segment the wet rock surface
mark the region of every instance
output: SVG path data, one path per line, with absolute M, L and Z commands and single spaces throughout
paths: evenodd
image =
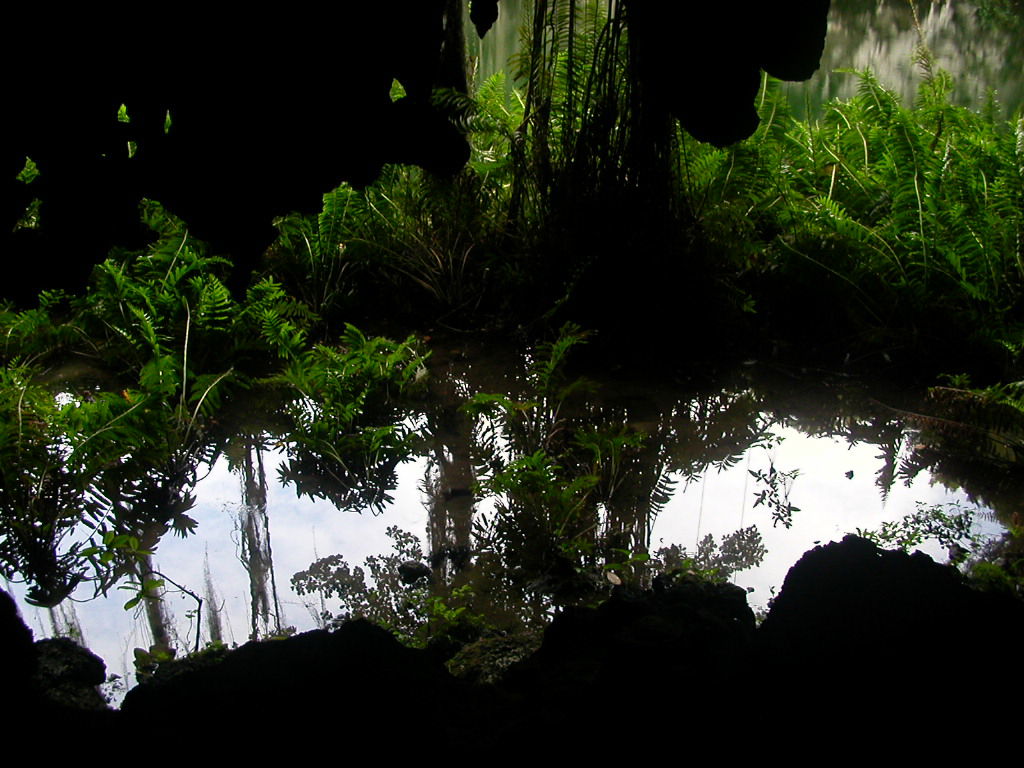
M 1006 659 L 997 687 L 1014 690 L 1021 682 L 1011 653 L 1024 635 L 1024 605 L 1014 600 L 970 590 L 956 571 L 924 556 L 882 551 L 866 540 L 852 537 L 807 552 L 790 572 L 769 616 L 758 628 L 741 589 L 684 576 L 659 581 L 657 589 L 645 592 L 621 590 L 599 607 L 565 610 L 547 629 L 541 647 L 494 682 L 478 685 L 453 678 L 434 655 L 400 645 L 387 631 L 363 621 L 348 622 L 335 632 L 315 631 L 282 640 L 248 644 L 207 664 L 156 679 L 133 689 L 105 727 L 130 729 L 157 722 L 215 725 L 223 734 L 269 722 L 283 732 L 313 734 L 301 748 L 308 754 L 330 754 L 348 742 L 428 744 L 450 756 L 468 756 L 499 743 L 511 752 L 530 751 L 523 734 L 543 734 L 548 748 L 571 748 L 580 734 L 598 731 L 606 725 L 619 735 L 657 728 L 693 740 L 694 748 L 712 750 L 735 714 L 762 706 L 788 728 L 799 722 L 812 746 L 845 738 L 866 722 L 926 727 L 949 710 L 948 673 L 959 668 L 965 655 L 984 653 L 996 664 Z M 24 628 L 6 615 L 5 656 L 25 655 Z M 261 738 L 224 745 L 225 754 L 258 756 Z M 728 744 L 733 753 L 759 748 L 737 728 Z M 8 662 L 8 676 L 13 681 L 19 668 Z

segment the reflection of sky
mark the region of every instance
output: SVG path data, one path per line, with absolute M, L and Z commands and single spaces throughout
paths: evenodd
M 316 628 L 312 612 L 305 604 L 313 601 L 290 590 L 291 575 L 307 568 L 318 557 L 341 553 L 353 565 L 361 565 L 366 556 L 391 551 L 385 529 L 393 524 L 424 538 L 426 515 L 419 490 L 425 466 L 420 462 L 398 466 L 399 489 L 393 493 L 396 502 L 382 515 L 338 511 L 328 502 L 297 498 L 294 489 L 282 487 L 275 481 L 280 456 L 264 455 L 268 484 L 267 503 L 276 580 L 283 611 L 282 624 L 303 631 Z M 241 479 L 228 471 L 227 462 L 222 459 L 196 488 L 197 505 L 189 514 L 199 522 L 196 534 L 185 540 L 167 534 L 154 555 L 155 567 L 171 579 L 201 596 L 204 592 L 204 553 L 208 554 L 211 577 L 218 600 L 224 604 L 221 620 L 226 642 L 242 644 L 248 640 L 250 625 L 248 576 L 238 556 L 236 525 L 241 497 Z M 108 672 L 133 678 L 133 648 L 148 648 L 151 642 L 142 610 L 127 612 L 121 607 L 133 594 L 114 589 L 107 598 L 77 604 L 76 611 L 87 646 L 106 661 Z M 174 617 L 181 649 L 194 647 L 195 625 L 185 614 L 197 607 L 194 599 L 170 589 L 163 602 Z M 9 589 L 18 599 L 22 614 L 37 638 L 52 634 L 48 612 L 28 606 L 22 599 L 25 585 L 11 585 Z M 81 586 L 75 596 L 84 600 L 92 595 L 92 590 Z M 202 642 L 208 640 L 204 617 Z
M 844 439 L 809 438 L 792 428 L 772 430 L 784 440 L 772 448 L 755 448 L 734 467 L 717 474 L 714 468 L 673 497 L 655 523 L 652 534 L 652 551 L 675 542 L 693 553 L 699 540 L 711 532 L 717 541 L 729 533 L 756 523 L 768 552 L 760 567 L 736 574 L 732 581 L 742 586 L 755 588 L 748 598 L 752 605 L 764 607 L 772 595 L 771 588 L 780 589 L 788 570 L 802 554 L 818 542 L 825 544 L 857 529 L 874 530 L 885 520 L 898 520 L 917 511 L 916 501 L 929 505 L 960 501 L 965 510 L 975 508 L 962 491 L 950 492 L 938 484 L 930 485 L 924 472 L 908 487 L 898 480 L 884 501 L 874 480 L 882 464 L 878 446 L 862 443 L 851 447 Z M 789 502 L 801 510 L 793 513 L 792 528 L 774 527 L 770 509 L 763 505 L 753 508 L 757 493 L 764 488 L 747 471 L 767 470 L 770 459 L 780 472 L 799 471 L 791 487 Z M 935 558 L 945 561 L 943 550 L 935 545 L 920 547 Z
M 878 446 L 863 444 L 851 447 L 843 440 L 824 438 L 811 439 L 792 429 L 775 429 L 783 442 L 771 448 L 756 448 L 729 470 L 717 472 L 712 468 L 705 477 L 680 488 L 656 521 L 652 537 L 652 550 L 675 542 L 692 552 L 700 539 L 711 532 L 719 542 L 723 535 L 756 523 L 769 553 L 760 568 L 735 575 L 734 582 L 753 589 L 749 602 L 762 608 L 781 584 L 789 567 L 816 542 L 836 540 L 857 528 L 874 529 L 884 520 L 898 519 L 917 510 L 915 502 L 934 504 L 957 500 L 969 506 L 963 492 L 951 493 L 921 477 L 909 488 L 897 482 L 884 503 L 874 480 L 881 463 Z M 366 556 L 392 551 L 385 529 L 393 524 L 425 539 L 426 513 L 420 488 L 424 472 L 423 461 L 399 465 L 395 503 L 381 516 L 338 511 L 328 502 L 297 499 L 294 490 L 276 484 L 278 456 L 264 456 L 268 479 L 268 513 L 278 592 L 283 605 L 282 624 L 304 631 L 315 627 L 313 599 L 294 594 L 289 586 L 292 574 L 305 569 L 318 557 L 341 553 L 352 566 L 361 565 Z M 200 522 L 196 535 L 184 540 L 168 535 L 155 555 L 156 567 L 177 582 L 200 594 L 204 592 L 204 553 L 208 553 L 210 569 L 218 600 L 223 602 L 222 622 L 226 641 L 241 644 L 248 639 L 250 620 L 247 574 L 237 555 L 235 525 L 241 496 L 240 481 L 221 460 L 197 488 L 198 504 L 191 514 Z M 110 598 L 76 605 L 86 644 L 107 662 L 108 670 L 132 678 L 132 649 L 150 645 L 144 618 L 137 612 L 125 612 L 121 606 L 132 595 L 114 590 Z M 788 500 L 798 507 L 791 530 L 773 526 L 769 508 L 751 506 L 760 487 L 747 470 L 767 469 L 770 457 L 779 471 L 799 470 Z M 181 648 L 193 647 L 196 630 L 185 614 L 196 606 L 192 598 L 171 592 L 164 600 L 174 617 Z M 38 638 L 51 633 L 48 615 L 21 603 L 23 614 Z M 20 599 L 25 589 L 15 586 L 13 590 Z M 936 548 L 928 552 L 938 558 L 942 553 Z M 80 599 L 91 594 L 80 589 Z

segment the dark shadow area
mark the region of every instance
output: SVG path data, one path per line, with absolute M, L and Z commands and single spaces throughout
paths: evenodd
M 1 54 L 8 102 L 2 163 L 4 250 L 21 264 L 20 285 L 7 278 L 5 292 L 27 302 L 41 287 L 81 287 L 92 266 L 114 245 L 137 246 L 144 238 L 136 208 L 141 197 L 160 200 L 215 251 L 231 253 L 244 277 L 273 238 L 272 217 L 294 210 L 315 210 L 323 194 L 344 181 L 363 185 L 374 179 L 385 162 L 416 163 L 440 173 L 451 173 L 466 161 L 465 141 L 429 103 L 442 57 L 444 0 L 398 0 L 394 2 L 294 7 L 254 18 L 212 17 L 194 8 L 177 8 L 171 13 L 112 6 L 62 15 L 57 22 L 34 10 L 4 12 L 13 41 Z M 41 198 L 39 230 L 9 231 L 33 198 Z M 29 156 L 40 173 L 31 185 L 14 180 Z M 392 80 L 402 83 L 406 96 L 392 102 Z
M 138 248 L 149 239 L 136 211 L 141 197 L 159 200 L 216 253 L 228 253 L 236 260 L 236 289 L 244 286 L 263 251 L 274 240 L 273 218 L 297 210 L 316 211 L 324 194 L 345 181 L 359 187 L 374 181 L 385 163 L 414 164 L 441 176 L 454 174 L 469 158 L 465 139 L 430 97 L 437 86 L 465 90 L 462 3 L 442 0 L 397 0 L 330 7 L 295 7 L 258 18 L 210 17 L 189 6 L 168 14 L 119 5 L 64 14 L 57 22 L 34 10 L 7 11 L 5 21 L 11 41 L 0 55 L 9 97 L 1 169 L 0 224 L 9 265 L 3 295 L 27 305 L 41 288 L 82 288 L 91 269 L 114 246 Z M 827 1 L 814 0 L 787 13 L 731 18 L 723 12 L 678 7 L 651 15 L 641 2 L 632 11 L 640 98 L 652 115 L 672 113 L 697 137 L 723 144 L 748 135 L 756 124 L 752 103 L 760 67 L 786 78 L 805 78 L 814 70 L 823 40 Z M 485 33 L 498 14 L 496 2 L 474 2 L 469 16 L 479 35 Z M 15 178 L 24 168 L 29 157 L 39 175 L 30 183 Z M 400 83 L 406 95 L 392 101 L 392 81 Z M 683 35 L 683 42 L 665 37 L 668 31 Z
M 762 70 L 777 79 L 795 81 L 809 79 L 818 68 L 825 41 L 829 0 L 798 0 L 786 3 L 784 10 L 773 4 L 759 3 L 749 5 L 629 2 L 626 9 L 632 37 L 640 99 L 656 121 L 659 112 L 677 117 L 685 130 L 698 139 L 721 147 L 751 136 L 760 121 L 753 102 L 760 86 Z
M 807 553 L 792 569 L 768 617 L 759 628 L 740 588 L 703 582 L 684 573 L 664 576 L 647 592 L 618 591 L 600 607 L 565 610 L 546 631 L 540 648 L 491 684 L 473 684 L 452 677 L 430 653 L 401 646 L 389 633 L 359 620 L 330 633 L 322 630 L 165 665 L 151 681 L 130 691 L 120 712 L 95 713 L 58 703 L 46 704 L 65 723 L 92 726 L 94 739 L 180 722 L 215 724 L 225 740 L 205 746 L 206 753 L 255 758 L 266 748 L 262 741 L 240 735 L 261 722 L 287 734 L 312 734 L 294 748 L 305 755 L 334 755 L 339 745 L 312 735 L 354 729 L 358 743 L 379 749 L 393 738 L 425 740 L 448 757 L 468 757 L 487 747 L 519 755 L 542 749 L 588 755 L 629 744 L 637 733 L 692 741 L 691 754 L 714 754 L 730 730 L 731 712 L 762 709 L 764 722 L 778 721 L 807 748 L 826 747 L 882 729 L 899 727 L 915 734 L 922 755 L 950 749 L 943 739 L 931 743 L 926 734 L 948 712 L 949 671 L 959 668 L 964 654 L 983 652 L 994 660 L 1010 660 L 1024 626 L 1024 607 L 1012 599 L 971 591 L 952 568 L 938 565 L 925 556 L 882 551 L 863 539 L 850 536 Z M 4 631 L 5 663 L 15 670 L 34 665 L 26 631 L 11 609 Z M 750 724 L 729 743 L 730 754 L 751 756 L 780 748 L 770 726 Z M 21 682 L 22 720 L 31 724 L 40 713 L 39 696 Z M 998 686 L 1009 691 L 1022 682 L 1017 665 L 1002 664 Z M 594 742 L 595 727 L 610 718 L 613 732 Z M 998 713 L 987 713 L 991 725 L 1003 722 Z

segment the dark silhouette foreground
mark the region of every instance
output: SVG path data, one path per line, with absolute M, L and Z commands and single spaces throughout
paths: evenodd
M 948 717 L 951 671 L 977 685 L 1015 691 L 1024 676 L 1012 659 L 1024 629 L 1024 607 L 1019 602 L 969 590 L 956 571 L 922 556 L 885 551 L 850 535 L 842 542 L 814 549 L 793 566 L 767 620 L 758 629 L 741 588 L 701 582 L 685 576 L 662 579 L 651 593 L 620 592 L 596 609 L 566 610 L 546 631 L 542 647 L 490 687 L 455 680 L 430 653 L 401 646 L 386 631 L 362 621 L 348 623 L 335 632 L 314 631 L 285 640 L 248 644 L 206 664 L 185 661 L 129 692 L 120 712 L 94 712 L 55 703 L 23 674 L 35 661 L 24 630 L 4 596 L 4 663 L 9 701 L 26 702 L 20 714 L 33 729 L 55 720 L 113 734 L 182 726 L 220 735 L 210 749 L 234 756 L 258 756 L 265 747 L 263 739 L 239 735 L 269 728 L 280 734 L 309 734 L 295 747 L 305 754 L 333 755 L 343 746 L 366 745 L 378 750 L 393 742 L 428 745 L 449 757 L 479 755 L 478 749 L 500 747 L 511 754 L 542 748 L 597 753 L 612 743 L 620 747 L 639 733 L 689 741 L 691 754 L 709 754 L 722 747 L 710 734 L 731 733 L 730 754 L 749 755 L 769 747 L 763 721 L 800 736 L 802 746 L 856 744 L 864 728 L 899 728 L 915 734 L 923 751 L 936 718 Z M 981 652 L 1001 666 L 998 678 L 972 682 L 962 659 Z M 757 738 L 736 726 L 756 711 L 761 721 Z
M 454 30 L 461 27 L 461 3 L 445 0 L 389 0 L 385 2 L 318 4 L 294 3 L 237 16 L 211 14 L 206 7 L 186 2 L 169 9 L 124 3 L 78 6 L 54 14 L 48 7 L 23 5 L 3 12 L 8 38 L 0 50 L 6 105 L 0 167 L 0 245 L 9 261 L 0 296 L 28 305 L 42 287 L 82 288 L 92 268 L 113 246 L 138 247 L 147 240 L 136 210 L 141 197 L 158 200 L 187 222 L 192 234 L 242 263 L 245 276 L 274 237 L 272 218 L 294 211 L 317 211 L 322 195 L 345 181 L 362 186 L 377 178 L 383 163 L 415 164 L 439 174 L 454 174 L 468 160 L 468 145 L 449 119 L 430 102 L 434 87 L 465 87 L 464 54 Z M 758 122 L 753 103 L 761 69 L 785 79 L 806 79 L 816 70 L 824 41 L 828 0 L 794 0 L 779 7 L 764 2 L 743 10 L 720 4 L 630 2 L 624 5 L 633 43 L 638 108 L 652 113 L 654 122 L 673 115 L 697 138 L 724 145 L 749 135 Z M 501 10 L 496 0 L 474 0 L 469 29 L 485 35 Z M 34 200 L 40 200 L 38 229 L 13 229 Z M 29 185 L 15 178 L 30 157 L 41 174 Z M 390 93 L 396 80 L 407 94 L 393 102 Z

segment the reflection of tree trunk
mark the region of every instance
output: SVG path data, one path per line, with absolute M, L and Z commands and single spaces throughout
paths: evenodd
M 605 562 L 622 562 L 632 557 L 649 554 L 651 529 L 654 516 L 649 497 L 645 498 L 629 498 L 605 505 L 601 541 L 604 551 Z M 629 577 L 641 586 L 650 586 L 646 583 L 649 575 L 645 569 L 630 568 L 617 574 L 621 578 Z M 649 489 L 638 487 L 638 491 L 642 492 Z
M 446 380 L 435 388 L 441 405 L 428 422 L 432 436 L 433 456 L 427 471 L 426 490 L 431 496 L 428 524 L 428 544 L 431 554 L 431 562 L 442 583 L 449 581 L 469 564 L 470 556 L 472 523 L 475 501 L 473 494 L 475 475 L 471 459 L 472 421 L 461 409 L 462 400 L 455 390 L 453 382 Z
M 224 644 L 222 625 L 220 618 L 220 612 L 209 566 L 208 551 L 204 554 L 204 600 L 206 611 L 208 638 L 211 643 Z
M 241 560 L 249 575 L 251 604 L 251 639 L 279 632 L 282 624 L 282 613 L 277 592 L 272 557 L 267 510 L 267 486 L 261 446 L 257 443 L 247 440 L 246 444 L 242 483 L 242 508 L 239 521 Z
M 64 637 L 73 639 L 82 646 L 86 645 L 74 601 L 65 600 L 58 604 L 48 609 L 51 626 L 54 637 Z
M 170 652 L 173 647 L 172 640 L 171 623 L 162 598 L 163 588 L 157 588 L 144 590 L 142 603 L 145 609 L 148 626 L 152 637 L 153 645 Z M 154 574 L 155 567 L 149 554 L 139 556 L 138 570 L 136 576 L 142 584 L 151 579 L 158 578 Z

